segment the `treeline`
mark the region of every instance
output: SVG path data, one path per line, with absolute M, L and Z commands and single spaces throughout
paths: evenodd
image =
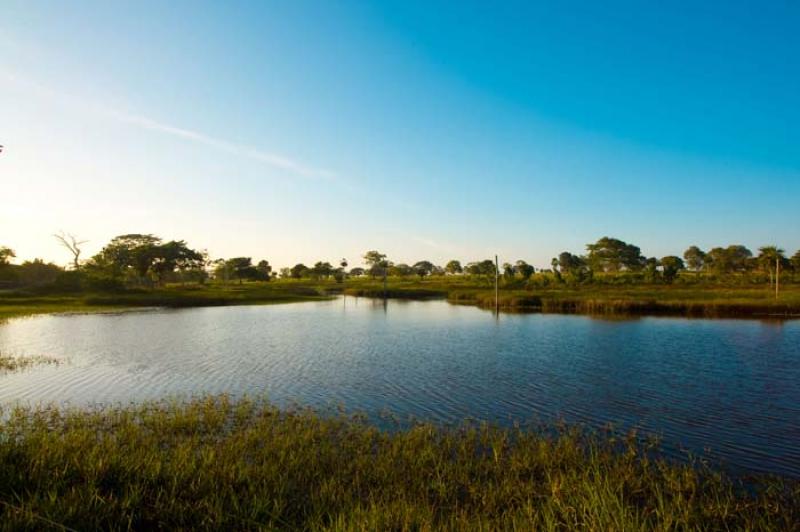
M 250 257 L 210 260 L 206 251 L 193 249 L 183 240 L 166 240 L 151 234 L 128 234 L 115 237 L 96 255 L 87 260 L 80 260 L 80 246 L 84 243 L 69 235 L 54 235 L 73 255 L 72 268 L 68 270 L 52 263 L 46 263 L 40 259 L 25 262 L 19 265 L 10 264 L 16 253 L 8 247 L 0 247 L 0 287 L 12 288 L 45 286 L 67 291 L 86 289 L 109 290 L 137 287 L 150 288 L 173 282 L 188 282 L 203 283 L 212 277 L 225 281 L 261 280 L 266 282 L 272 278 L 272 267 L 265 259 L 254 265 Z
M 681 256 L 645 257 L 639 247 L 615 238 L 604 237 L 586 246 L 586 253 L 577 255 L 566 250 L 552 259 L 550 268 L 538 269 L 524 261 L 504 262 L 497 272 L 494 260 L 486 259 L 463 264 L 454 258 L 441 267 L 426 259 L 410 265 L 389 260 L 385 254 L 372 249 L 362 256 L 365 267 L 357 266 L 348 270 L 348 261 L 342 258 L 336 266 L 321 260 L 310 267 L 300 263 L 276 273 L 267 260 L 254 261 L 250 256 L 211 260 L 206 251 L 193 249 L 183 240 L 164 240 L 152 234 L 128 234 L 115 237 L 96 255 L 86 260 L 80 260 L 82 242 L 71 235 L 54 235 L 72 255 L 70 270 L 38 259 L 13 265 L 14 251 L 0 245 L 0 288 L 12 288 L 46 286 L 65 291 L 86 289 L 103 290 L 158 287 L 168 283 L 203 283 L 210 279 L 223 282 L 269 281 L 278 276 L 288 279 L 334 280 L 342 282 L 349 277 L 398 277 L 461 276 L 487 282 L 499 274 L 505 286 L 546 286 L 551 284 L 620 283 L 661 283 L 711 281 L 747 283 L 776 283 L 779 277 L 788 280 L 800 274 L 800 251 L 789 257 L 777 246 L 763 246 L 755 254 L 743 245 L 710 248 L 707 252 L 691 245 Z

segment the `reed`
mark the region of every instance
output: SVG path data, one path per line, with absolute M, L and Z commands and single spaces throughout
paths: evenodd
M 699 462 L 677 464 L 659 457 L 657 443 L 611 431 L 589 432 L 564 425 L 541 430 L 467 423 L 453 427 L 418 424 L 388 432 L 369 425 L 363 416 L 323 415 L 305 408 L 281 409 L 264 401 L 213 396 L 190 400 L 91 410 L 19 409 L 4 412 L 0 426 L 0 527 L 7 529 L 38 529 L 64 527 L 79 529 L 358 530 L 547 530 L 790 529 L 800 521 L 800 489 L 795 481 L 776 478 L 738 481 Z

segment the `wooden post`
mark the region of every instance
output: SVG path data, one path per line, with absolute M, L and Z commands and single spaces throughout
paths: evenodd
M 780 256 L 779 256 L 777 257 L 776 258 L 776 268 L 775 289 L 775 296 L 776 300 L 778 299 L 779 291 L 779 286 L 780 264 Z
M 495 265 L 496 269 L 495 282 L 495 310 L 499 315 L 499 274 L 498 257 L 499 256 L 495 255 Z

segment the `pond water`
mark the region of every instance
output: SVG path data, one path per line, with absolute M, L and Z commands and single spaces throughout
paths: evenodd
M 63 360 L 64 364 L 39 366 L 14 373 L 0 374 L 0 404 L 112 404 L 206 393 L 266 395 L 281 405 L 292 401 L 321 407 L 341 402 L 348 409 L 374 414 L 386 409 L 401 417 L 412 416 L 440 422 L 456 422 L 467 417 L 501 422 L 562 419 L 598 427 L 608 422 L 661 435 L 668 449 L 701 452 L 707 448 L 731 468 L 743 472 L 772 472 L 800 478 L 800 321 L 700 320 L 665 318 L 606 320 L 583 316 L 494 314 L 472 307 L 451 305 L 443 301 L 411 302 L 342 298 L 330 301 L 267 306 L 243 306 L 13 319 L 0 326 L 0 352 L 7 355 L 48 356 Z

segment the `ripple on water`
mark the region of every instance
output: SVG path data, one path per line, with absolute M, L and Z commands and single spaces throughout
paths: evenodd
M 0 377 L 0 403 L 117 403 L 203 393 L 264 394 L 283 404 L 292 401 L 321 406 L 342 402 L 350 409 L 376 413 L 386 407 L 398 415 L 452 422 L 468 417 L 500 422 L 563 419 L 599 427 L 609 422 L 660 433 L 676 455 L 681 446 L 698 452 L 707 447 L 734 467 L 800 476 L 800 372 L 800 324 L 733 320 L 642 319 L 630 321 L 604 321 L 582 316 L 542 315 L 502 315 L 497 320 L 490 314 L 468 306 L 451 306 L 444 302 L 389 302 L 386 308 L 366 300 L 333 301 L 275 306 L 225 307 L 103 315 L 45 316 L 0 324 L 0 351 L 31 356 L 44 355 L 70 361 L 59 367 L 43 366 Z

